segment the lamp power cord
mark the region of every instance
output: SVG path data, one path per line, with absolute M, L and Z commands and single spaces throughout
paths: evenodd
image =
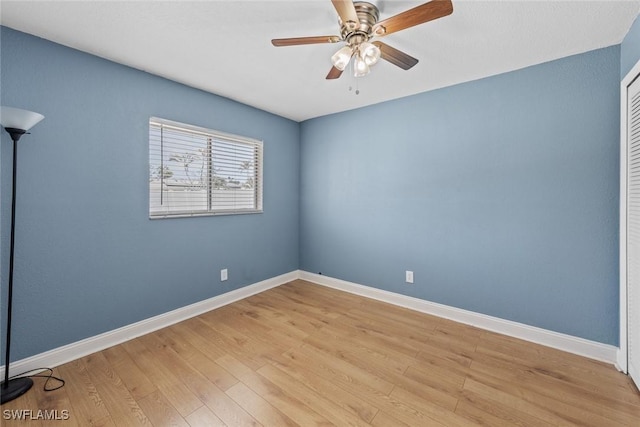
M 65 380 L 59 377 L 53 375 L 53 368 L 36 368 L 11 377 L 10 376 L 9 380 L 20 378 L 46 378 L 43 387 L 43 391 L 48 392 L 55 391 L 65 386 Z M 51 381 L 54 381 L 53 385 L 49 385 Z M 43 372 L 49 372 L 45 374 Z

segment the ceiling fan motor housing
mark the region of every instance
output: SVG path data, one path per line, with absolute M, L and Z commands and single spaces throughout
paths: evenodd
M 339 22 L 341 29 L 341 38 L 350 45 L 353 46 L 369 40 L 373 35 L 373 26 L 378 22 L 379 16 L 379 9 L 374 5 L 367 2 L 354 2 L 354 5 L 359 22 L 357 24 L 350 21 L 344 23 L 339 17 Z

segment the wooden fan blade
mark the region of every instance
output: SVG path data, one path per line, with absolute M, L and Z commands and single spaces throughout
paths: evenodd
M 359 21 L 356 11 L 355 7 L 352 0 L 331 0 L 339 16 L 343 23 L 347 23 L 352 22 L 353 24 L 352 30 L 355 26 Z
M 383 36 L 427 22 L 436 19 L 449 15 L 453 12 L 453 8 L 451 0 L 434 0 L 379 22 L 373 26 L 373 33 L 378 36 Z
M 338 36 L 315 36 L 313 37 L 304 37 L 292 38 L 276 39 L 272 39 L 272 44 L 277 47 L 288 46 L 301 45 L 312 44 L 331 43 L 335 43 L 341 41 L 341 38 Z
M 332 79 L 336 79 L 340 77 L 343 72 L 342 70 L 337 69 L 334 65 L 326 77 L 327 80 Z
M 411 68 L 419 62 L 418 59 L 412 57 L 405 53 L 386 44 L 379 41 L 375 41 L 372 43 L 379 48 L 381 52 L 381 58 L 405 70 L 407 70 Z

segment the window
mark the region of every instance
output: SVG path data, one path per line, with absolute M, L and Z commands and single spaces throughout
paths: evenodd
M 169 121 L 152 117 L 149 122 L 149 218 L 159 218 L 227 214 L 257 213 L 262 211 L 262 159 L 263 145 L 262 141 Z

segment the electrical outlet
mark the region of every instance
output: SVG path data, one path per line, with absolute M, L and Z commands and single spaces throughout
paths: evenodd
M 405 274 L 405 279 L 406 283 L 414 284 L 414 275 L 413 271 L 406 271 Z
M 228 270 L 226 269 L 222 269 L 220 272 L 220 280 L 222 281 L 226 281 L 228 278 Z

